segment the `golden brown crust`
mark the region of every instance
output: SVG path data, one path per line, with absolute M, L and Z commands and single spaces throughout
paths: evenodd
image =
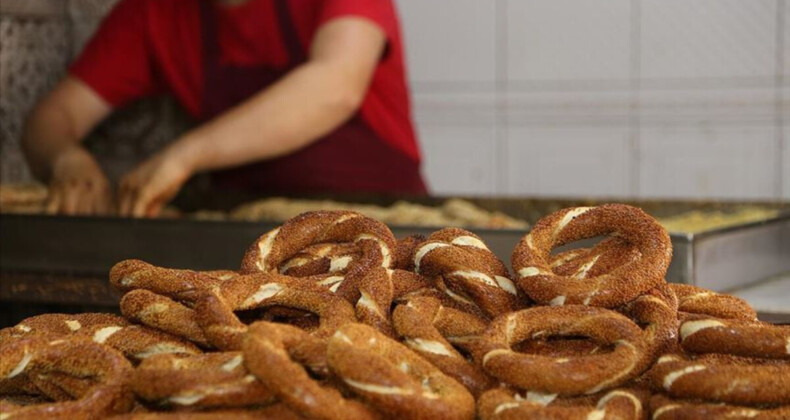
M 57 372 L 80 378 L 92 377 L 96 379 L 96 385 L 89 388 L 76 400 L 11 407 L 7 409 L 8 418 L 99 418 L 128 411 L 131 407 L 134 398 L 124 383 L 132 370 L 130 363 L 117 351 L 82 337 L 68 337 L 52 340 L 42 336 L 7 341 L 0 345 L 0 377 L 2 382 L 24 373 L 31 373 L 37 375 Z
M 718 318 L 731 319 L 738 319 L 746 321 L 753 321 L 757 320 L 757 315 L 753 308 L 744 300 L 735 296 L 717 293 L 706 289 L 691 285 L 685 284 L 672 283 L 671 285 L 679 300 L 679 311 L 686 313 L 700 315 L 706 315 Z
M 243 353 L 237 352 L 219 352 L 186 357 L 182 357 L 170 354 L 163 354 L 151 357 L 143 361 L 135 370 L 130 382 L 131 388 L 138 397 L 161 406 L 183 407 L 192 409 L 219 408 L 228 408 L 270 404 L 275 400 L 273 394 L 245 369 Z
M 643 391 L 631 389 L 618 389 L 599 394 L 591 398 L 579 398 L 563 399 L 553 395 L 534 393 L 523 394 L 504 388 L 499 388 L 487 392 L 478 399 L 478 412 L 481 420 L 561 420 L 584 419 L 607 419 L 638 420 L 647 419 L 647 401 L 649 394 Z
M 516 309 L 519 303 L 518 292 L 504 264 L 492 253 L 478 236 L 466 230 L 455 228 L 445 228 L 433 233 L 413 251 L 414 272 L 438 281 L 440 277 L 445 293 L 463 306 L 475 305 L 490 318 Z
M 202 412 L 148 412 L 132 413 L 110 417 L 110 420 L 301 420 L 306 418 L 293 411 L 283 404 L 278 403 L 263 408 L 249 409 L 239 409 L 217 410 Z
M 383 413 L 394 418 L 408 418 L 417 420 L 462 419 L 473 419 L 475 414 L 474 399 L 464 386 L 441 372 L 438 368 L 404 346 L 371 328 L 362 324 L 347 324 L 336 332 L 330 340 L 327 352 L 327 360 L 333 372 L 356 394 Z
M 645 351 L 645 369 L 654 363 L 658 357 L 677 345 L 679 320 L 677 316 L 678 300 L 670 286 L 665 282 L 656 287 L 620 308 L 619 311 L 627 316 L 643 327 L 644 337 L 647 345 Z
M 790 326 L 782 326 L 759 322 L 753 322 L 731 319 L 721 319 L 703 318 L 686 320 L 680 325 L 680 334 L 681 344 L 684 350 L 695 353 L 723 353 L 741 356 L 790 360 Z
M 285 307 L 308 311 L 317 315 L 320 319 L 319 328 L 312 333 L 318 338 L 328 338 L 342 325 L 356 320 L 354 311 L 349 303 L 326 289 L 310 281 L 276 274 L 260 273 L 251 275 L 242 275 L 230 280 L 224 284 L 220 294 L 206 294 L 195 306 L 197 320 L 209 342 L 218 349 L 227 350 L 240 350 L 246 328 L 234 312 L 238 311 L 275 306 Z
M 416 234 L 399 239 L 396 246 L 393 263 L 393 268 L 409 271 L 413 271 L 414 267 L 413 256 L 417 247 L 427 239 L 424 235 Z
M 400 340 L 412 350 L 422 356 L 446 374 L 464 385 L 475 397 L 496 384 L 479 366 L 457 350 L 448 338 L 454 341 L 458 347 L 469 352 L 479 339 L 486 327 L 486 321 L 466 313 L 442 306 L 438 300 L 428 297 L 418 297 L 407 300 L 393 311 L 393 324 Z M 446 337 L 439 328 L 446 332 L 452 332 Z
M 126 293 L 122 298 L 119 305 L 122 314 L 130 320 L 185 339 L 204 347 L 208 347 L 209 343 L 203 331 L 197 322 L 195 311 L 191 308 L 166 296 L 144 289 L 137 289 Z
M 634 261 L 640 257 L 640 251 L 629 242 L 619 237 L 608 237 L 591 248 L 579 248 L 559 253 L 550 257 L 552 270 L 555 274 L 572 277 L 580 280 L 600 276 L 610 272 L 616 268 Z
M 96 313 L 86 313 L 84 314 L 45 314 L 25 319 L 15 326 L 0 331 L 0 338 L 8 339 L 35 336 L 46 336 L 53 339 L 64 336 L 81 336 L 99 343 L 102 343 L 122 352 L 129 359 L 136 362 L 152 355 L 162 353 L 195 354 L 201 353 L 200 349 L 193 344 L 170 334 L 145 327 L 131 324 L 125 319 L 112 314 Z
M 337 389 L 322 386 L 308 375 L 301 363 L 309 363 L 310 355 L 300 354 L 298 348 L 303 340 L 309 339 L 307 334 L 298 329 L 285 325 L 262 322 L 258 322 L 251 325 L 243 343 L 246 364 L 250 371 L 254 373 L 265 386 L 273 391 L 277 398 L 295 411 L 316 419 L 376 419 L 381 417 L 375 410 L 358 401 L 344 398 Z
M 646 344 L 641 330 L 632 321 L 616 312 L 600 308 L 577 305 L 558 307 L 537 307 L 503 315 L 492 322 L 485 333 L 482 352 L 478 356 L 478 360 L 489 374 L 506 383 L 525 390 L 567 396 L 594 393 L 619 386 L 636 377 L 646 367 L 644 361 Z M 601 344 L 613 346 L 611 352 L 577 357 L 552 357 L 517 353 L 511 348 L 514 344 L 537 337 L 548 337 L 552 336 L 586 336 Z
M 204 291 L 220 285 L 226 280 L 235 276 L 232 272 L 224 271 L 206 272 L 158 267 L 139 260 L 124 260 L 114 265 L 110 271 L 110 283 L 117 289 L 123 292 L 139 289 L 145 289 L 157 294 L 184 301 L 194 301 Z
M 717 403 L 709 403 L 697 401 L 675 400 L 660 394 L 655 394 L 649 402 L 653 420 L 688 420 L 711 419 L 756 420 L 784 420 L 790 418 L 790 404 L 771 408 L 765 408 L 733 405 Z
M 611 308 L 625 304 L 662 282 L 672 256 L 672 248 L 668 233 L 656 221 L 640 209 L 622 204 L 607 204 L 590 208 L 581 207 L 565 209 L 551 214 L 541 219 L 519 243 L 513 252 L 512 263 L 519 287 L 532 299 L 543 304 L 581 304 Z M 639 257 L 604 274 L 581 281 L 571 276 L 557 275 L 552 271 L 550 253 L 556 247 L 583 239 L 596 237 L 602 235 L 613 235 L 629 242 L 639 251 Z
M 678 398 L 699 399 L 736 404 L 752 405 L 767 404 L 790 404 L 790 364 L 784 362 L 743 358 L 733 356 L 708 354 L 699 356 L 676 355 L 662 356 L 647 374 L 656 389 Z
M 310 246 L 329 243 L 353 243 L 372 242 L 376 244 L 376 252 L 361 256 L 357 262 L 361 269 L 376 265 L 390 268 L 397 242 L 388 227 L 382 223 L 355 212 L 341 211 L 316 211 L 302 214 L 286 222 L 280 227 L 261 236 L 249 248 L 242 261 L 241 272 L 247 274 L 259 272 L 278 273 L 284 263 Z

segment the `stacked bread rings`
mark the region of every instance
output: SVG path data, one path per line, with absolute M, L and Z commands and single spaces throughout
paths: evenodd
M 119 306 L 124 317 L 105 314 L 48 314 L 30 318 L 0 332 L 0 418 L 84 418 L 165 419 L 172 418 L 325 419 L 586 419 L 785 418 L 790 417 L 790 329 L 757 322 L 755 313 L 743 300 L 687 285 L 669 285 L 664 279 L 672 250 L 667 233 L 649 216 L 635 207 L 615 204 L 561 210 L 545 217 L 516 245 L 512 260 L 513 275 L 476 234 L 454 227 L 397 240 L 386 225 L 355 212 L 308 212 L 259 237 L 243 257 L 239 271 L 204 272 L 157 267 L 136 259 L 119 262 L 110 272 L 110 282 L 124 293 Z M 598 236 L 608 236 L 593 246 L 553 253 L 557 247 Z

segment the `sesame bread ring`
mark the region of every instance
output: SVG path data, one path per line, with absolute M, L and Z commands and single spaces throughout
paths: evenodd
M 537 307 L 507 314 L 496 319 L 489 325 L 483 340 L 485 349 L 478 358 L 486 372 L 504 382 L 522 389 L 544 393 L 554 393 L 566 396 L 595 393 L 619 386 L 640 374 L 643 366 L 645 344 L 642 332 L 637 325 L 623 315 L 607 309 L 575 305 L 559 307 Z M 518 353 L 513 350 L 514 344 L 539 337 L 546 338 L 554 336 L 587 337 L 602 345 L 613 346 L 612 352 L 560 358 Z
M 202 351 L 191 343 L 169 334 L 142 326 L 132 325 L 125 319 L 112 314 L 92 313 L 82 314 L 47 314 L 31 317 L 22 321 L 15 327 L 7 329 L 8 333 L 0 333 L 0 336 L 6 335 L 8 338 L 41 335 L 52 337 L 76 335 L 87 337 L 98 343 L 105 344 L 121 352 L 131 360 L 137 362 L 151 355 L 161 353 L 198 354 Z
M 781 406 L 772 408 L 761 408 L 714 403 L 710 403 L 670 399 L 662 395 L 658 394 L 651 397 L 650 406 L 652 414 L 652 420 L 688 420 L 711 419 L 754 420 L 785 420 L 790 418 L 790 405 Z
M 403 345 L 389 338 L 372 328 L 362 324 L 347 324 L 339 329 L 330 339 L 327 352 L 327 360 L 332 371 L 356 394 L 383 413 L 393 418 L 420 419 L 432 420 L 473 419 L 475 414 L 475 403 L 473 397 L 464 386 L 442 372 L 436 367 Z
M 684 350 L 695 353 L 723 353 L 749 357 L 755 357 L 790 360 L 790 326 L 783 326 L 760 322 L 752 322 L 730 319 L 697 319 L 695 320 L 685 320 L 680 327 L 681 344 Z
M 641 420 L 646 418 L 646 408 L 643 403 L 648 397 L 648 393 L 626 389 L 618 389 L 609 391 L 596 398 L 584 398 L 558 399 L 556 394 L 542 394 L 534 392 L 528 392 L 524 395 L 501 388 L 485 392 L 478 401 L 478 412 L 481 420 L 526 420 L 530 419 L 545 420 L 596 419 Z
M 41 373 L 31 372 L 25 376 L 35 385 L 36 389 L 33 393 L 43 395 L 48 399 L 54 401 L 65 401 L 77 399 L 86 393 L 89 389 L 97 384 L 96 380 L 92 378 L 80 378 L 63 372 L 55 371 Z
M 313 246 L 326 244 L 337 245 L 349 244 L 357 246 L 367 243 L 372 246 L 360 248 L 359 258 L 337 260 L 336 264 L 343 267 L 336 272 L 331 269 L 324 276 L 323 282 L 341 296 L 352 302 L 358 298 L 357 282 L 371 269 L 375 267 L 391 268 L 393 261 L 393 255 L 397 242 L 388 227 L 379 221 L 366 217 L 359 213 L 347 211 L 316 211 L 304 213 L 289 220 L 280 227 L 264 234 L 251 245 L 242 261 L 241 272 L 245 274 L 258 273 L 280 273 L 284 265 L 305 250 Z
M 446 289 L 446 293 L 450 296 L 476 305 L 490 318 L 514 310 L 519 306 L 518 291 L 510 278 L 506 267 L 488 248 L 479 237 L 468 231 L 456 228 L 445 228 L 430 235 L 427 240 L 415 248 L 413 259 L 415 273 L 431 278 L 440 278 Z
M 413 256 L 418 246 L 427 239 L 424 235 L 415 234 L 413 235 L 407 236 L 398 240 L 393 261 L 392 268 L 409 271 L 414 271 L 414 263 Z
M 295 411 L 300 413 L 311 419 L 372 419 L 381 418 L 378 413 L 364 404 L 354 400 L 344 398 L 338 390 L 330 387 L 324 387 L 310 377 L 300 362 L 297 348 L 299 341 L 306 338 L 307 334 L 297 328 L 282 324 L 276 324 L 265 322 L 257 322 L 249 326 L 249 331 L 244 340 L 243 345 L 246 366 L 266 387 L 272 390 L 279 400 Z
M 133 362 L 138 362 L 156 354 L 169 354 L 192 355 L 203 353 L 198 347 L 187 341 L 166 333 L 138 325 L 109 325 L 105 326 L 94 326 L 78 332 L 87 336 L 97 343 L 102 343 L 120 351 Z
M 700 399 L 735 404 L 753 405 L 766 404 L 790 404 L 790 366 L 787 362 L 764 359 L 752 359 L 720 354 L 707 354 L 694 357 L 675 355 L 666 355 L 661 357 L 647 374 L 653 386 L 675 398 Z
M 126 293 L 121 299 L 119 305 L 121 312 L 127 319 L 190 341 L 204 347 L 209 347 L 208 340 L 197 322 L 195 311 L 191 308 L 166 296 L 155 293 L 145 289 L 137 289 Z
M 278 273 L 296 277 L 306 277 L 328 273 L 345 273 L 348 269 L 350 265 L 362 255 L 356 244 L 341 243 L 339 244 L 319 244 L 308 247 L 300 251 L 293 257 L 281 264 Z
M 671 286 L 678 298 L 679 302 L 679 311 L 693 314 L 706 315 L 717 318 L 730 319 L 738 319 L 746 321 L 753 321 L 757 320 L 757 315 L 753 308 L 743 299 L 731 295 L 718 293 L 692 285 L 672 283 Z
M 318 338 L 328 339 L 342 324 L 356 321 L 354 310 L 348 302 L 324 288 L 304 279 L 294 278 L 277 274 L 258 273 L 253 275 L 241 275 L 225 283 L 220 293 L 205 295 L 195 306 L 198 323 L 211 344 L 221 350 L 240 350 L 246 327 L 234 312 L 278 306 L 308 311 L 319 316 L 319 327 L 311 334 Z
M 125 384 L 132 370 L 130 363 L 116 350 L 81 337 L 69 337 L 50 341 L 43 337 L 32 337 L 3 343 L 0 347 L 0 383 L 22 374 L 38 375 L 59 372 L 80 378 L 95 378 L 97 384 L 90 388 L 77 400 L 22 406 L 3 413 L 3 420 L 19 418 L 50 418 L 93 419 L 103 418 L 111 414 L 126 412 L 131 408 L 134 399 Z
M 23 338 L 34 336 L 57 336 L 70 335 L 84 327 L 90 327 L 100 325 L 127 325 L 130 323 L 123 318 L 113 314 L 101 313 L 67 314 L 59 314 L 55 313 L 38 315 L 24 319 L 15 326 L 0 330 L 0 339 Z
M 248 372 L 244 365 L 243 355 L 239 352 L 220 352 L 187 357 L 181 357 L 170 354 L 163 354 L 151 357 L 142 362 L 135 370 L 131 380 L 131 388 L 138 397 L 161 406 L 198 408 L 239 407 L 270 404 L 275 400 L 273 394 Z
M 290 409 L 285 405 L 281 403 L 277 403 L 272 405 L 261 408 L 251 409 L 226 409 L 201 412 L 143 412 L 126 414 L 110 417 L 110 420 L 302 420 L 306 419 Z
M 640 257 L 638 249 L 625 240 L 617 237 L 608 237 L 591 248 L 584 248 L 574 249 L 551 256 L 551 266 L 554 273 L 559 275 L 572 277 L 581 280 L 592 277 L 597 277 L 610 272 L 618 267 L 634 261 Z
M 208 291 L 217 289 L 226 281 L 236 277 L 237 273 L 230 271 L 212 271 L 202 272 L 158 267 L 139 260 L 126 260 L 114 265 L 110 272 L 110 282 L 118 289 L 127 293 L 122 297 L 120 304 L 121 313 L 130 320 L 187 339 L 204 347 L 209 344 L 195 320 L 195 315 L 192 307 L 197 299 Z
M 448 341 L 437 327 L 437 325 L 456 334 L 454 338 L 462 347 L 473 342 L 486 329 L 486 322 L 469 314 L 442 306 L 438 300 L 428 297 L 420 297 L 407 300 L 405 304 L 399 304 L 393 312 L 393 324 L 398 335 L 407 346 L 433 364 L 446 374 L 464 385 L 475 397 L 495 384 L 492 380 L 477 364 L 469 360 Z
M 606 346 L 600 344 L 588 338 L 572 337 L 573 338 L 553 337 L 538 337 L 514 345 L 513 348 L 516 352 L 559 358 L 574 357 L 598 353 L 606 350 Z
M 643 329 L 646 345 L 645 369 L 650 366 L 661 355 L 677 344 L 679 323 L 677 315 L 678 300 L 668 283 L 663 283 L 620 308 L 618 310 L 633 320 L 639 325 L 644 325 Z
M 607 204 L 602 206 L 569 208 L 550 214 L 537 222 L 530 233 L 521 240 L 513 252 L 512 265 L 517 277 L 517 284 L 532 299 L 540 303 L 556 305 L 569 304 L 580 304 L 612 308 L 625 304 L 662 282 L 672 256 L 672 248 L 668 233 L 657 221 L 638 208 L 620 204 Z M 583 282 L 571 276 L 555 274 L 552 270 L 550 252 L 555 248 L 575 241 L 609 234 L 619 237 L 633 245 L 640 254 L 638 258 L 597 277 L 588 277 Z
M 117 289 L 123 292 L 139 289 L 143 289 L 178 300 L 194 301 L 202 291 L 215 287 L 236 276 L 236 273 L 229 271 L 202 272 L 190 270 L 166 268 L 155 266 L 140 260 L 131 259 L 119 262 L 111 268 L 109 278 L 112 285 Z

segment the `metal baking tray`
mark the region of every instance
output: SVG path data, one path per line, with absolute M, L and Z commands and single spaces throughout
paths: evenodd
M 271 222 L 211 221 L 183 219 L 165 220 L 2 214 L 0 218 L 0 270 L 31 273 L 104 276 L 113 264 L 123 259 L 138 258 L 162 266 L 198 269 L 237 269 L 244 252 L 256 237 L 280 224 Z M 670 233 L 675 253 L 666 278 L 671 281 L 692 284 L 718 291 L 733 289 L 784 272 L 790 272 L 790 212 L 787 204 L 764 203 L 760 205 L 782 210 L 777 217 L 753 223 L 699 233 Z M 534 223 L 539 217 L 561 208 L 580 205 L 595 205 L 602 201 L 497 199 L 471 199 L 475 204 L 490 210 L 498 210 Z M 725 210 L 749 203 L 711 203 L 643 201 L 628 203 L 644 208 L 648 213 L 658 216 L 672 215 L 691 210 Z M 500 258 L 509 263 L 513 247 L 527 231 L 519 230 L 470 229 L 479 235 Z M 415 234 L 430 234 L 435 228 L 393 226 L 392 231 L 399 237 Z M 428 204 L 441 202 L 441 198 L 424 198 Z

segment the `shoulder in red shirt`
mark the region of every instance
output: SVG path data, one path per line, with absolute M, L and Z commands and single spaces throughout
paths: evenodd
M 118 107 L 137 98 L 163 93 L 171 93 L 194 118 L 201 120 L 203 89 L 203 54 L 199 0 L 121 0 L 109 15 L 70 69 L 71 74 L 82 80 L 113 106 Z M 324 23 L 341 16 L 361 16 L 377 24 L 388 37 L 388 52 L 377 67 L 360 112 L 370 127 L 383 139 L 417 161 L 421 160 L 411 121 L 410 102 L 405 73 L 404 52 L 397 14 L 391 0 L 289 0 L 290 12 L 304 50 L 308 51 L 314 33 Z M 218 26 L 222 61 L 236 65 L 283 65 L 288 57 L 282 42 L 272 0 L 250 0 L 241 6 L 219 7 Z

